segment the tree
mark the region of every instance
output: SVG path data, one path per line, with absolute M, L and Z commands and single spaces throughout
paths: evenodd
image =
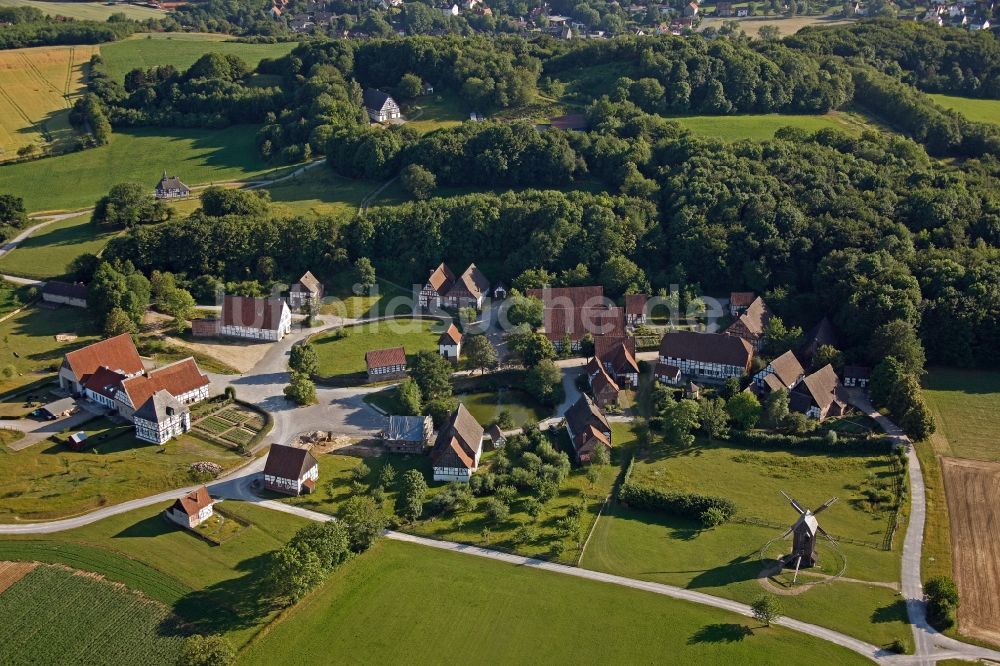
M 543 359 L 527 371 L 524 382 L 525 389 L 537 400 L 544 405 L 557 405 L 564 399 L 564 390 L 562 386 L 562 374 L 558 366 L 550 359 Z
M 91 218 L 94 224 L 113 228 L 131 228 L 137 225 L 166 221 L 171 211 L 163 202 L 156 199 L 147 186 L 133 182 L 126 182 L 113 186 L 108 193 L 97 202 Z
M 764 413 L 768 422 L 771 427 L 779 427 L 789 413 L 789 394 L 787 390 L 783 388 L 778 390 L 770 392 L 765 399 L 764 408 Z
M 954 623 L 954 611 L 958 608 L 960 601 L 958 589 L 955 583 L 949 576 L 937 576 L 928 580 L 924 588 L 927 599 L 928 613 L 928 620 L 936 627 L 940 629 L 946 629 Z
M 178 666 L 228 666 L 235 661 L 235 653 L 231 646 L 225 638 L 215 634 L 206 636 L 195 634 L 185 639 L 177 662 Z
M 607 447 L 601 445 L 596 446 L 591 454 L 589 462 L 592 467 L 598 467 L 610 464 L 610 455 Z
M 311 376 L 316 375 L 319 368 L 319 359 L 315 347 L 311 344 L 307 342 L 306 343 L 298 344 L 291 347 L 289 359 L 289 366 L 292 371 Z
M 351 551 L 358 553 L 363 552 L 372 546 L 386 528 L 387 518 L 382 509 L 371 497 L 359 495 L 353 495 L 342 505 L 339 516 L 347 527 Z
M 355 263 L 355 271 L 358 283 L 368 290 L 376 284 L 376 271 L 370 260 L 366 257 L 359 257 Z
M 436 187 L 437 183 L 437 179 L 433 172 L 422 166 L 417 164 L 408 164 L 401 172 L 400 176 L 402 184 L 405 190 L 411 194 L 415 199 L 422 200 L 429 198 Z
M 843 354 L 831 345 L 820 345 L 817 349 L 813 356 L 812 363 L 812 369 L 817 370 L 822 368 L 829 364 L 839 373 L 843 367 L 844 363 Z
M 776 41 L 780 36 L 780 28 L 773 25 L 762 25 L 758 31 L 758 38 L 765 41 Z
M 486 517 L 493 523 L 501 523 L 507 520 L 510 515 L 510 509 L 508 505 L 496 498 L 492 498 L 486 502 L 485 513 Z
M 315 384 L 308 375 L 298 372 L 292 372 L 289 385 L 285 387 L 284 394 L 288 399 L 293 401 L 300 405 L 307 405 L 316 403 L 317 401 Z
M 414 379 L 410 378 L 406 378 L 396 387 L 396 395 L 397 401 L 402 409 L 403 414 L 414 415 L 420 414 L 422 409 L 422 400 L 420 388 Z
M 160 300 L 160 309 L 166 314 L 173 316 L 175 319 L 183 321 L 189 319 L 194 311 L 196 303 L 190 292 L 184 289 L 178 288 L 173 288 L 166 293 Z
M 726 405 L 726 409 L 739 429 L 746 430 L 752 429 L 761 416 L 762 410 L 760 403 L 756 396 L 747 391 L 743 391 L 730 398 Z
M 26 225 L 28 219 L 23 200 L 21 197 L 8 194 L 0 194 L 0 242 L 12 236 Z
M 726 402 L 720 398 L 712 400 L 705 399 L 699 403 L 699 412 L 698 417 L 701 424 L 701 428 L 708 436 L 710 440 L 721 439 L 728 437 L 729 433 L 729 425 L 728 427 L 729 416 L 726 410 Z
M 423 91 L 423 83 L 420 77 L 415 74 L 408 72 L 402 76 L 396 88 L 396 94 L 405 99 L 413 99 L 419 96 Z
M 764 332 L 765 349 L 769 354 L 776 355 L 797 347 L 801 344 L 803 335 L 801 327 L 787 328 L 781 318 L 777 316 L 772 316 L 767 321 Z
M 870 346 L 870 357 L 873 362 L 879 362 L 883 359 L 890 357 L 897 359 L 905 372 L 918 376 L 923 374 L 926 359 L 924 349 L 914 326 L 910 322 L 897 319 L 880 326 L 873 335 Z
M 817 426 L 816 420 L 811 419 L 801 412 L 791 412 L 783 418 L 783 423 L 788 432 L 795 435 L 804 435 L 814 430 Z
M 230 189 L 214 186 L 206 189 L 200 197 L 203 212 L 207 215 L 213 217 L 221 217 L 227 215 L 237 215 L 245 217 L 262 216 L 268 212 L 270 196 L 268 190 L 262 188 L 252 190 Z
M 524 365 L 529 368 L 534 366 L 543 360 L 556 358 L 557 354 L 554 345 L 543 333 L 527 333 L 510 336 L 510 347 L 520 354 Z
M 418 353 L 411 369 L 410 374 L 419 387 L 421 396 L 426 400 L 433 400 L 438 398 L 451 396 L 453 390 L 450 377 L 453 369 L 452 365 L 445 359 L 434 351 L 424 351 Z
M 751 605 L 754 618 L 768 627 L 781 616 L 782 610 L 780 603 L 775 596 L 764 594 L 757 597 Z
M 869 385 L 870 399 L 875 407 L 885 407 L 889 405 L 900 391 L 901 387 L 907 378 L 907 374 L 901 362 L 894 357 L 886 357 L 873 368 Z
M 380 470 L 378 481 L 379 485 L 385 488 L 390 488 L 396 479 L 396 471 L 394 467 L 391 463 L 386 463 Z
M 413 521 L 419 519 L 423 512 L 423 505 L 428 486 L 420 470 L 412 469 L 404 473 L 402 479 L 402 489 L 397 498 L 397 513 L 406 520 Z
M 687 399 L 679 401 L 668 401 L 661 412 L 661 429 L 665 442 L 670 446 L 690 447 L 694 442 L 694 437 L 692 433 L 699 425 L 698 417 L 699 413 L 699 407 L 697 402 Z
M 514 326 L 525 325 L 533 329 L 543 325 L 544 303 L 539 299 L 532 297 L 524 296 L 519 293 L 514 293 L 507 300 L 505 306 L 506 316 L 509 323 Z
M 936 424 L 930 411 L 923 399 L 919 399 L 904 412 L 900 421 L 900 425 L 907 434 L 913 439 L 918 441 L 927 439 L 936 429 Z
M 108 314 L 105 319 L 104 324 L 103 331 L 106 337 L 111 337 L 125 333 L 134 334 L 138 332 L 138 328 L 125 311 L 115 306 Z
M 465 352 L 468 360 L 471 365 L 485 373 L 485 370 L 495 368 L 498 362 L 498 357 L 495 349 L 489 339 L 484 335 L 474 335 L 469 337 L 465 343 Z

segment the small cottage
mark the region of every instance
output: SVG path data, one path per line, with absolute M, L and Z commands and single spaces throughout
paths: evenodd
M 843 394 L 843 389 L 832 366 L 828 364 L 819 370 L 803 378 L 789 393 L 789 408 L 793 411 L 800 412 L 813 419 L 822 420 L 831 416 L 842 416 L 847 410 L 846 398 Z
M 484 430 L 462 403 L 449 417 L 438 433 L 431 455 L 434 481 L 450 481 L 469 482 L 472 475 L 478 468 L 482 451 L 482 445 Z
M 382 434 L 386 449 L 391 453 L 412 454 L 422 454 L 430 442 L 433 434 L 433 426 L 431 416 L 396 416 L 389 416 L 389 424 Z
M 291 308 L 295 310 L 302 310 L 308 307 L 313 307 L 319 304 L 322 299 L 324 291 L 324 287 L 312 273 L 307 271 L 297 282 L 290 287 L 288 303 Z
M 588 462 L 596 448 L 602 446 L 606 448 L 610 454 L 612 446 L 612 434 L 611 427 L 603 413 L 589 396 L 583 394 L 578 401 L 567 410 L 565 417 L 565 425 L 569 438 L 572 443 L 577 461 L 582 464 Z
M 193 529 L 212 516 L 214 503 L 204 485 L 178 499 L 165 512 L 166 517 L 172 521 L 188 529 Z
M 757 297 L 724 332 L 725 335 L 735 336 L 746 340 L 755 351 L 759 351 L 763 343 L 767 324 L 771 316 L 771 312 L 762 298 Z
M 493 449 L 501 449 L 506 443 L 507 439 L 497 423 L 493 423 L 486 431 L 486 436 L 490 439 Z
M 318 462 L 307 449 L 277 444 L 272 444 L 269 450 L 263 473 L 265 489 L 293 496 L 313 492 L 318 478 Z
M 284 299 L 274 297 L 268 298 L 260 298 L 229 295 L 225 295 L 223 300 L 221 325 L 219 331 L 222 336 L 235 337 L 254 340 L 279 341 L 291 331 L 291 311 Z
M 439 354 L 446 359 L 454 363 L 458 362 L 460 355 L 463 336 L 452 322 L 449 326 L 446 331 L 442 333 L 438 341 Z
M 632 326 L 637 326 L 647 323 L 648 315 L 646 309 L 649 298 L 648 294 L 629 294 L 625 296 L 625 312 L 626 324 Z
M 397 347 L 368 351 L 365 355 L 366 368 L 369 381 L 382 381 L 402 377 L 406 371 L 406 356 L 404 347 Z
M 402 116 L 400 108 L 393 98 L 387 93 L 373 88 L 369 88 L 364 91 L 363 102 L 369 116 L 372 122 L 381 123 L 396 119 L 400 119 Z
M 729 311 L 731 316 L 735 318 L 747 310 L 751 303 L 755 300 L 756 296 L 755 292 L 731 292 L 729 299 Z
M 183 197 L 190 195 L 191 191 L 177 176 L 168 176 L 166 171 L 164 171 L 161 179 L 155 189 L 155 195 L 157 199 L 161 199 Z
M 160 445 L 164 444 L 172 438 L 189 431 L 191 427 L 190 411 L 188 407 L 165 390 L 161 389 L 146 399 L 132 415 L 136 438 L 145 441 Z
M 74 307 L 83 308 L 87 308 L 87 286 L 81 283 L 70 283 L 53 280 L 46 282 L 41 292 L 43 302 L 50 303 L 57 305 L 68 305 Z
M 757 392 L 763 394 L 783 389 L 789 390 L 805 376 L 805 370 L 793 352 L 789 350 L 771 361 L 763 370 L 754 375 L 753 380 Z

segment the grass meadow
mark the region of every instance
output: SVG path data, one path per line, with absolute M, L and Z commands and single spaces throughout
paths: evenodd
M 21 307 L 27 302 L 29 287 L 21 285 L 17 285 L 0 279 L 0 317 L 8 314 Z
M 335 331 L 321 334 L 310 340 L 319 355 L 319 376 L 332 381 L 347 381 L 355 378 L 362 380 L 366 370 L 365 355 L 367 351 L 403 346 L 411 363 L 419 351 L 437 351 L 437 340 L 440 335 L 440 323 L 435 321 L 399 319 L 345 327 Z
M 0 394 L 54 373 L 66 353 L 98 339 L 98 333 L 88 313 L 82 309 L 70 308 L 49 309 L 30 307 L 0 324 L 0 368 L 11 366 L 16 370 L 14 376 L 7 378 L 0 374 Z M 55 340 L 55 335 L 68 332 L 78 336 L 76 340 L 61 342 Z
M 1000 372 L 995 372 L 934 368 L 924 378 L 924 393 L 937 424 L 937 431 L 930 439 L 937 455 L 993 461 L 1000 461 L 1000 420 L 997 416 L 1000 411 Z
M 960 112 L 970 120 L 1000 124 L 1000 100 L 958 97 L 939 94 L 928 95 L 938 104 L 946 108 Z
M 350 218 L 356 214 L 363 199 L 380 186 L 378 182 L 348 179 L 337 175 L 328 167 L 317 167 L 295 177 L 266 188 L 271 195 L 272 202 L 271 210 L 278 214 L 289 215 L 321 216 L 332 215 Z
M 69 265 L 79 255 L 88 253 L 97 254 L 118 231 L 101 231 L 91 224 L 89 214 L 79 216 L 54 222 L 41 229 L 21 243 L 16 249 L 0 258 L 0 273 L 35 279 L 46 280 L 66 275 Z
M 180 177 L 189 186 L 240 180 L 266 172 L 273 168 L 259 159 L 255 146 L 255 126 L 234 126 L 220 130 L 190 129 L 142 129 L 114 132 L 109 144 L 79 152 L 24 163 L 0 166 L 0 191 L 13 193 L 24 198 L 26 207 L 30 211 L 66 210 L 91 206 L 115 184 L 132 180 L 149 186 L 151 192 L 165 170 Z
M 668 119 L 678 123 L 696 135 L 708 138 L 717 138 L 729 141 L 748 139 L 758 141 L 771 139 L 779 128 L 789 126 L 812 132 L 827 128 L 837 129 L 855 135 L 870 127 L 864 119 L 854 113 L 835 111 L 826 114 L 818 115 L 793 115 L 771 114 L 718 116 L 698 116 L 672 117 Z
M 668 655 L 677 663 L 696 664 L 797 662 L 805 652 L 820 664 L 864 663 L 862 657 L 825 643 L 775 627 L 765 629 L 745 618 L 649 593 L 404 543 L 384 541 L 338 570 L 322 588 L 311 594 L 247 649 L 241 663 L 274 665 L 321 661 L 330 654 L 355 655 L 358 660 L 375 663 L 440 663 L 459 650 L 474 662 L 507 663 L 656 663 Z
M 425 133 L 444 128 L 454 127 L 469 119 L 469 113 L 463 103 L 457 96 L 450 94 L 436 94 L 417 98 L 403 108 L 404 115 L 407 119 L 406 126 L 412 128 L 421 133 Z
M 103 2 L 57 2 L 30 0 L 0 0 L 0 7 L 34 7 L 51 16 L 61 16 L 81 20 L 89 20 L 103 22 L 107 20 L 111 15 L 121 13 L 134 20 L 158 19 L 166 16 L 166 12 L 162 10 L 128 4 L 118 4 L 110 5 Z

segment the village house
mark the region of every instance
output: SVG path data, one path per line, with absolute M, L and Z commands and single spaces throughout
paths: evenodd
M 756 296 L 755 292 L 731 292 L 729 299 L 729 309 L 731 317 L 736 318 L 747 310 L 751 303 L 755 300 Z
M 422 454 L 429 443 L 433 434 L 433 426 L 431 416 L 401 416 L 391 415 L 388 425 L 381 435 L 386 448 L 390 453 L 413 454 Z
M 482 445 L 484 430 L 463 404 L 459 403 L 458 407 L 449 417 L 438 433 L 431 455 L 434 481 L 451 481 L 468 482 L 473 474 L 478 468 L 482 451 Z
M 784 389 L 789 390 L 805 376 L 805 370 L 793 352 L 789 350 L 773 360 L 761 371 L 754 375 L 753 380 L 755 386 L 761 394 Z
M 263 298 L 225 295 L 223 301 L 220 335 L 254 340 L 279 341 L 291 331 L 291 312 L 285 300 L 277 297 Z
M 445 263 L 441 264 L 433 270 L 417 298 L 421 307 L 426 308 L 438 307 L 461 308 L 472 307 L 481 311 L 489 291 L 489 281 L 474 263 L 469 265 L 465 272 L 457 278 Z
M 323 297 L 324 287 L 310 271 L 307 271 L 297 282 L 290 287 L 288 300 L 290 308 L 294 310 L 301 310 L 317 306 Z
M 562 349 L 564 338 L 569 337 L 572 350 L 579 351 L 583 338 L 589 335 L 595 338 L 601 335 L 621 338 L 625 336 L 625 321 L 623 308 L 617 307 L 604 297 L 602 286 L 583 286 L 539 289 L 529 289 L 526 295 L 543 301 L 544 307 L 543 319 L 544 333 L 557 349 Z
M 373 88 L 369 88 L 364 91 L 363 102 L 365 107 L 372 122 L 383 123 L 391 120 L 400 119 L 402 116 L 400 108 L 396 102 L 389 94 Z
M 441 10 L 446 17 L 451 16 L 459 16 L 460 10 L 458 4 L 451 3 L 453 4 L 444 4 L 441 6 Z
M 828 364 L 819 370 L 805 377 L 789 392 L 789 408 L 794 411 L 806 414 L 810 418 L 822 420 L 830 416 L 840 416 L 846 412 L 847 406 L 842 387 L 832 366 Z
M 629 294 L 625 296 L 625 312 L 626 324 L 630 326 L 638 326 L 646 323 L 648 316 L 646 309 L 649 298 L 648 294 Z
M 851 365 L 843 368 L 843 385 L 847 387 L 867 388 L 870 380 L 871 371 L 870 367 Z
M 463 335 L 452 322 L 445 331 L 441 335 L 438 341 L 439 354 L 448 360 L 457 363 L 460 356 Z
M 278 444 L 272 444 L 269 450 L 263 473 L 264 488 L 273 491 L 293 496 L 313 492 L 318 478 L 318 462 L 308 449 Z
M 690 380 L 685 387 L 685 398 L 692 400 L 700 400 L 700 386 Z
M 602 408 L 612 404 L 618 404 L 620 392 L 620 387 L 610 375 L 600 361 L 596 357 L 591 359 L 586 367 L 586 372 L 595 403 Z
M 172 438 L 189 431 L 191 427 L 190 411 L 188 407 L 175 398 L 167 391 L 162 389 L 157 391 L 132 413 L 132 419 L 135 429 L 136 438 L 159 445 L 163 445 Z
M 502 448 L 506 443 L 507 439 L 497 423 L 493 423 L 486 431 L 486 435 L 490 440 L 494 450 Z
M 766 325 L 771 316 L 770 311 L 761 297 L 757 297 L 737 319 L 725 330 L 724 334 L 738 337 L 744 339 L 753 347 L 754 351 L 759 351 L 764 341 Z
M 155 189 L 155 198 L 160 199 L 183 197 L 190 195 L 191 191 L 177 176 L 168 176 L 165 169 L 162 176 Z
M 612 444 L 612 434 L 611 427 L 603 413 L 590 397 L 583 394 L 567 411 L 565 415 L 565 426 L 571 442 L 573 446 L 576 459 L 581 465 L 589 462 L 595 449 L 600 446 L 605 447 L 610 455 Z
M 381 381 L 401 377 L 406 373 L 406 355 L 403 347 L 367 351 L 365 355 L 366 368 L 369 381 Z
M 658 361 L 654 368 L 654 379 L 658 382 L 674 386 L 679 386 L 682 382 L 683 376 L 679 367 L 675 365 Z
M 686 331 L 668 332 L 661 341 L 658 363 L 663 365 L 676 367 L 685 375 L 705 381 L 722 382 L 731 377 L 740 377 L 749 371 L 754 352 L 750 344 L 742 338 L 725 334 L 697 333 Z
M 438 308 L 442 306 L 444 295 L 454 282 L 456 278 L 446 264 L 442 262 L 439 266 L 432 271 L 427 281 L 418 296 L 419 305 L 423 308 L 429 308 L 433 307 Z
M 633 388 L 638 386 L 639 368 L 636 359 L 636 345 L 634 336 L 610 336 L 604 335 L 594 337 L 594 355 L 600 362 L 606 371 L 620 387 L 628 386 Z
M 60 388 L 67 390 L 76 395 L 83 395 L 85 385 L 94 373 L 103 367 L 114 372 L 123 377 L 129 377 L 141 374 L 145 369 L 130 335 L 122 334 L 67 353 L 60 368 L 58 376 Z
M 733 17 L 734 15 L 733 2 L 721 1 L 716 4 L 716 14 L 718 17 L 725 18 Z
M 213 505 L 215 504 L 204 485 L 179 498 L 165 512 L 166 517 L 172 521 L 188 529 L 193 529 L 209 518 L 214 514 Z
M 193 358 L 189 357 L 142 374 L 121 379 L 114 389 L 114 397 L 119 414 L 126 418 L 131 418 L 133 412 L 140 408 L 159 391 L 166 391 L 173 398 L 183 405 L 193 404 L 208 398 L 210 381 L 202 372 Z
M 41 292 L 43 302 L 61 305 L 68 305 L 74 307 L 83 308 L 87 308 L 87 286 L 81 283 L 69 283 L 53 280 L 46 282 Z
M 745 6 L 743 7 L 738 7 L 736 10 L 736 17 L 740 18 L 744 17 L 748 17 L 750 14 L 750 9 Z

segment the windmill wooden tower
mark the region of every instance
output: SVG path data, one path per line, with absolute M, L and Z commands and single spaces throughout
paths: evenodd
M 786 560 L 786 566 L 794 566 L 797 572 L 799 568 L 814 566 L 817 560 L 816 549 L 816 539 L 819 534 L 833 541 L 831 537 L 819 526 L 816 516 L 838 500 L 835 496 L 816 509 L 812 511 L 803 508 L 798 502 L 783 491 L 780 492 L 789 501 L 791 505 L 799 514 L 799 518 L 781 537 L 787 537 L 790 532 L 793 536 L 793 546 L 791 554 Z

